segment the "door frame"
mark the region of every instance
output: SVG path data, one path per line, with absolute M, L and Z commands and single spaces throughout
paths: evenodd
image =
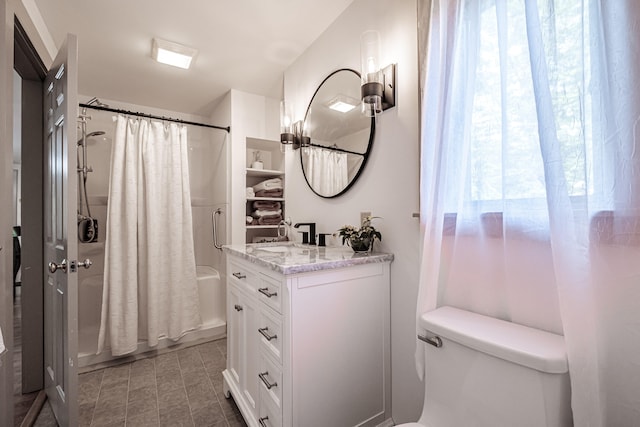
M 22 319 L 22 392 L 26 393 L 40 390 L 44 387 L 43 336 L 43 240 L 43 147 L 43 88 L 47 70 L 20 22 L 16 16 L 14 27 L 14 67 L 22 79 L 22 121 L 21 125 L 22 135 L 21 177 L 22 189 L 22 212 L 29 215 L 21 215 L 22 235 L 21 239 L 22 269 L 21 303 Z
M 21 54 L 15 43 L 25 42 L 31 54 L 26 57 L 34 70 L 47 68 L 41 60 L 42 55 L 50 62 L 50 51 L 52 43 L 41 30 L 21 3 L 8 0 L 0 0 L 0 178 L 0 246 L 4 248 L 0 253 L 0 324 L 8 352 L 0 357 L 2 361 L 0 365 L 0 415 L 0 427 L 13 426 L 14 415 L 13 388 L 14 381 L 13 362 L 13 312 L 12 235 L 10 231 L 13 224 L 12 217 L 12 186 L 13 116 L 13 73 Z M 42 283 L 42 234 L 35 227 L 29 226 L 26 238 L 23 234 L 23 242 L 30 239 L 29 233 L 36 242 L 28 245 L 28 249 L 36 258 L 31 260 L 37 271 L 31 271 L 32 275 L 37 274 L 38 283 Z M 42 338 L 30 336 L 30 343 L 35 346 L 31 351 L 36 357 L 35 363 L 42 363 L 42 342 Z M 23 370 L 23 384 L 29 384 L 28 388 L 42 388 L 42 369 L 25 382 Z M 33 123 L 26 125 L 41 135 L 43 122 L 41 117 L 30 117 Z M 30 307 L 42 317 L 42 309 L 36 300 Z M 37 138 L 35 143 L 42 152 L 41 136 L 30 134 L 28 138 Z M 36 158 L 31 158 L 32 164 L 37 164 L 37 172 L 42 173 L 42 165 Z M 31 317 L 31 322 L 38 328 L 42 331 L 42 321 Z M 27 27 L 17 29 L 18 15 Z M 42 189 L 39 190 L 38 203 L 42 203 Z M 23 169 L 27 174 L 31 168 L 23 163 Z M 42 183 L 38 184 L 35 177 L 32 184 L 42 188 Z M 31 84 L 35 81 L 33 73 L 28 79 Z M 41 219 L 33 218 L 34 223 L 42 224 Z M 29 318 L 29 308 L 26 314 L 23 310 L 23 318 Z M 43 102 L 37 101 L 36 106 L 41 107 Z M 35 48 L 32 41 L 37 43 L 40 49 Z M 32 88 L 28 89 L 30 93 L 37 88 Z M 27 260 L 32 256 L 26 253 Z M 28 198 L 23 197 L 23 202 Z M 22 295 L 28 299 L 28 295 Z
M 13 297 L 12 266 L 13 262 L 11 225 L 12 215 L 12 179 L 13 167 L 12 162 L 13 142 L 13 40 L 14 34 L 13 19 L 14 15 L 12 7 L 8 0 L 0 0 L 0 53 L 0 108 L 0 245 L 1 249 L 0 254 L 0 326 L 2 330 L 3 338 L 8 352 L 0 357 L 0 413 L 5 414 L 0 420 L 0 426 L 8 426 L 13 425 L 13 332 Z

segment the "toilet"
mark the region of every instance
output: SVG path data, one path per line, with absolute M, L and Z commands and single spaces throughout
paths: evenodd
M 425 396 L 422 414 L 417 423 L 400 424 L 403 427 L 468 427 L 475 426 L 498 427 L 567 427 L 573 425 L 570 403 L 570 384 L 564 338 L 559 335 L 451 307 L 444 306 L 421 316 L 420 325 L 427 333 L 420 338 L 425 342 Z

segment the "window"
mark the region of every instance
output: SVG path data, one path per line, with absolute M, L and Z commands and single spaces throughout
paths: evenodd
M 465 90 L 471 91 L 471 114 L 458 116 L 468 121 L 466 140 L 469 145 L 468 172 L 466 201 L 497 201 L 546 198 L 545 177 L 538 132 L 539 114 L 534 89 L 524 0 L 509 0 L 504 2 L 498 1 L 483 1 L 477 10 L 478 16 L 467 16 L 464 41 L 458 46 L 469 67 Z M 543 47 L 557 140 L 559 144 L 566 183 L 570 196 L 582 196 L 593 191 L 593 170 L 584 167 L 592 150 L 589 82 L 589 45 L 582 42 L 590 37 L 583 31 L 583 22 L 588 22 L 588 8 L 583 8 L 582 2 L 571 0 L 541 1 L 537 4 L 546 11 L 539 15 L 548 17 L 540 25 Z

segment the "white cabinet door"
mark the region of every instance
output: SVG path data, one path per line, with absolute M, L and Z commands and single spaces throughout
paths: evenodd
M 385 421 L 390 413 L 389 398 L 389 287 L 388 270 L 381 264 L 369 264 L 345 269 L 330 270 L 319 274 L 311 274 L 299 277 L 293 285 L 291 311 L 291 351 L 293 388 L 292 392 L 293 426 L 317 427 L 336 426 L 377 425 Z
M 242 360 L 244 352 L 244 336 L 243 332 L 244 328 L 243 297 L 239 290 L 232 286 L 229 286 L 227 300 L 227 311 L 228 315 L 227 324 L 228 329 L 227 338 L 227 348 L 228 354 L 227 369 L 231 374 L 236 385 L 240 385 L 243 374 L 243 362 Z
M 259 358 L 258 320 L 257 303 L 254 297 L 249 296 L 232 284 L 228 293 L 228 369 L 237 387 L 241 390 L 244 400 L 254 416 L 258 414 L 258 400 L 259 387 L 258 368 Z
M 258 376 L 259 352 L 258 312 L 257 307 L 258 303 L 256 298 L 247 297 L 243 304 L 245 315 L 245 328 L 244 332 L 245 340 L 244 352 L 245 366 L 245 376 L 243 384 L 243 392 L 255 418 L 259 410 L 259 380 Z

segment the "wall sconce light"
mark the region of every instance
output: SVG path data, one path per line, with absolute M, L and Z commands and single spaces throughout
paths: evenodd
M 362 110 L 365 115 L 369 117 L 374 117 L 378 114 L 387 109 L 395 106 L 395 64 L 391 64 L 382 69 L 380 67 L 380 37 L 379 32 L 372 30 L 364 32 L 361 36 L 361 84 Z
M 305 126 L 303 120 L 293 122 L 293 114 L 291 106 L 283 100 L 280 105 L 280 131 L 281 151 L 284 152 L 293 151 L 301 147 L 308 147 L 310 143 L 310 138 L 308 135 L 308 130 Z

